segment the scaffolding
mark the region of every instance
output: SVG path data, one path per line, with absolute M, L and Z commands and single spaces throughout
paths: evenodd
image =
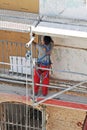
M 71 22 L 70 18 L 69 20 L 68 18 L 68 23 L 66 27 L 66 22 L 61 24 L 56 23 L 51 21 L 51 24 L 49 19 L 47 22 L 45 17 L 40 18 L 43 20 L 41 21 L 39 17 L 39 16 L 35 15 L 33 15 L 33 19 L 28 20 L 21 24 L 19 22 L 22 18 L 20 17 L 19 21 L 18 20 L 15 26 L 14 23 L 16 23 L 10 19 L 12 21 L 8 22 L 2 22 L 1 25 L 0 25 L 3 30 L 12 30 L 20 32 L 30 32 L 30 41 L 25 45 L 21 43 L 14 43 L 7 41 L 4 40 L 0 41 L 3 52 L 2 50 L 1 54 L 2 52 L 1 58 L 0 65 L 2 69 L 0 70 L 1 74 L 0 77 L 0 81 L 5 81 L 10 82 L 24 84 L 25 82 L 26 86 L 25 91 L 26 102 L 26 106 L 24 106 L 16 104 L 16 108 L 14 104 L 5 103 L 7 104 L 2 103 L 0 109 L 4 108 L 2 109 L 0 114 L 4 113 L 4 117 L 2 114 L 0 122 L 1 128 L 3 130 L 8 130 L 8 128 L 15 130 L 15 128 L 19 130 L 20 127 L 20 130 L 44 130 L 46 129 L 45 124 L 46 126 L 45 108 L 43 108 L 42 113 L 34 109 L 36 107 L 39 105 L 43 104 L 46 101 L 50 99 L 57 98 L 55 97 L 59 98 L 61 94 L 63 94 L 68 91 L 73 90 L 76 92 L 78 91 L 78 88 L 81 88 L 80 92 L 81 90 L 81 93 L 84 85 L 84 92 L 87 93 L 87 86 L 86 88 L 84 84 L 87 83 L 87 80 L 84 80 L 74 84 L 75 85 L 68 85 L 68 87 L 60 88 L 57 83 L 57 85 L 45 85 L 46 87 L 54 89 L 58 89 L 58 92 L 49 94 L 49 95 L 44 98 L 44 97 L 40 95 L 37 97 L 34 92 L 34 74 L 33 70 L 35 66 L 34 65 L 34 61 L 32 47 L 33 49 L 32 43 L 35 38 L 33 35 L 33 33 L 40 35 L 38 36 L 45 35 L 55 36 L 62 37 L 69 37 L 67 36 L 76 37 L 87 38 L 87 31 L 85 26 L 85 22 L 84 21 L 84 26 L 81 27 L 81 30 L 77 30 L 79 25 L 75 25 L 76 22 L 77 24 L 77 21 L 73 21 L 74 24 L 71 27 L 71 29 L 70 30 L 68 24 L 70 24 L 69 21 Z M 50 71 L 56 71 L 62 73 L 66 73 L 76 75 L 80 75 L 86 77 L 87 77 L 87 74 L 76 72 L 61 70 L 56 70 L 55 68 L 53 69 L 47 69 Z M 31 56 L 30 62 L 31 60 L 30 64 L 28 60 L 24 58 L 24 54 L 22 54 L 22 49 L 24 49 L 24 53 L 26 54 L 26 46 L 27 48 L 30 47 L 31 49 Z M 30 110 L 31 112 L 31 107 L 30 107 L 27 105 L 29 100 L 28 99 L 30 96 L 30 99 L 31 97 L 33 109 L 32 107 L 33 112 L 32 117 L 33 122 L 33 126 L 29 124 L 31 120 L 29 116 Z M 8 45 L 11 48 L 15 47 L 17 49 L 16 51 L 16 55 L 14 54 L 16 57 L 12 56 L 12 49 L 11 51 L 4 52 L 4 45 L 8 50 Z M 22 113 L 22 108 L 25 111 L 23 116 L 24 116 L 26 122 L 22 122 L 22 115 L 20 114 L 20 120 L 17 119 L 16 120 L 19 109 L 16 109 L 19 107 L 21 112 L 20 113 Z M 36 112 L 38 116 L 37 118 L 38 122 L 37 121 L 38 126 L 35 126 L 35 117 L 34 112 Z M 42 84 L 36 84 L 40 86 L 40 88 L 44 85 Z M 14 108 L 15 107 L 16 112 L 14 112 L 11 108 Z M 9 119 L 10 110 L 11 109 L 12 115 L 11 114 Z M 13 113 L 17 113 L 16 114 L 15 120 Z M 19 53 L 18 47 L 19 48 L 21 48 Z M 7 59 L 6 60 L 5 54 L 7 55 Z M 14 66 L 14 59 L 15 61 L 15 69 Z M 31 88 L 29 86 L 30 84 L 32 87 L 32 91 Z M 37 69 L 41 69 L 39 66 Z M 28 72 L 29 68 L 31 70 Z M 33 22 L 33 25 L 30 24 Z M 82 23 L 80 23 L 80 26 L 81 26 Z M 59 17 L 58 19 L 58 23 L 59 21 Z M 10 61 L 9 63 L 9 59 L 10 57 Z M 20 64 L 18 63 L 20 60 Z M 27 17 L 26 15 L 25 20 Z M 63 20 L 61 19 L 60 19 L 61 21 Z M 65 19 L 64 19 L 65 21 L 67 20 Z M 13 24 L 14 25 L 14 29 L 13 26 Z M 39 114 L 39 112 L 40 113 L 40 117 Z M 34 16 L 35 16 L 35 20 L 34 17 Z M 81 87 L 82 84 L 82 89 Z M 44 20 L 45 18 L 45 22 Z M 40 119 L 41 117 L 41 121 Z
M 32 68 L 32 86 L 33 98 L 33 102 L 34 104 L 32 105 L 38 105 L 46 101 L 47 100 L 57 97 L 58 97 L 62 94 L 66 92 L 74 89 L 80 86 L 85 84 L 86 82 L 87 84 L 87 80 L 81 81 L 81 82 L 74 85 L 70 87 L 56 93 L 51 95 L 51 96 L 46 97 L 40 101 L 37 101 L 37 98 L 35 98 L 34 87 L 34 75 L 33 68 L 35 67 L 33 63 L 33 59 L 32 52 L 33 54 L 32 49 L 32 43 L 34 39 L 33 33 L 35 33 L 35 31 L 37 35 L 37 32 L 38 31 L 33 30 L 31 26 L 30 31 L 30 36 L 31 38 L 29 42 L 27 44 L 26 42 L 26 47 L 29 47 L 31 44 L 31 54 Z M 70 73 L 80 75 L 87 76 L 87 74 L 80 73 L 67 71 L 59 70 L 60 71 L 53 69 L 46 69 L 38 67 L 36 68 L 39 69 L 52 71 L 55 71 L 65 73 Z M 45 85 L 46 87 L 50 88 L 50 87 L 54 88 L 54 87 L 49 85 Z M 40 87 L 44 85 L 44 84 L 35 84 L 37 85 L 41 86 Z M 41 30 L 38 30 L 39 34 L 41 33 Z M 27 80 L 28 80 L 26 77 L 26 83 L 27 85 Z M 48 32 L 51 32 L 49 30 L 48 28 Z M 26 96 L 28 96 L 27 93 Z

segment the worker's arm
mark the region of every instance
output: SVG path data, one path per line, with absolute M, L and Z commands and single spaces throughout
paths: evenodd
M 50 55 L 51 54 L 54 46 L 54 42 L 49 43 L 51 44 L 51 49 L 45 54 Z

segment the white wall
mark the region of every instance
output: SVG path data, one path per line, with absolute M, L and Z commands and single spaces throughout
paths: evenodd
M 69 80 L 73 80 L 77 81 L 87 79 L 87 76 L 73 74 L 69 73 L 70 74 L 66 73 L 62 73 L 57 71 L 58 69 L 59 71 L 62 70 L 68 71 L 71 72 L 69 71 L 80 73 L 87 74 L 87 39 L 71 38 L 54 38 L 55 45 L 56 45 L 53 50 L 52 56 L 51 57 L 53 64 L 53 69 L 56 69 L 56 72 L 55 70 L 52 76 L 56 78 Z
M 86 4 L 86 0 L 40 0 L 40 2 L 39 11 L 41 15 L 57 16 L 67 17 L 72 18 L 87 19 L 87 11 Z

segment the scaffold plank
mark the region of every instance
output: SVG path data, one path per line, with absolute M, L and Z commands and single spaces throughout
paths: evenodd
M 55 23 L 51 22 L 47 22 L 41 21 L 43 22 L 40 22 L 36 28 L 33 28 L 33 32 L 39 35 L 49 35 L 57 37 L 67 37 L 71 36 L 72 37 L 76 37 L 87 38 L 87 27 L 85 26 L 80 26 L 68 24 Z
M 71 109 L 80 109 L 86 111 L 87 109 L 87 96 L 82 96 L 67 94 L 61 94 L 61 95 L 55 98 L 47 100 L 40 104 L 50 105 L 60 107 L 67 107 Z M 26 89 L 25 87 L 21 87 L 16 85 L 15 87 L 15 85 L 11 86 L 3 84 L 1 84 L 0 87 L 0 103 L 3 99 L 3 101 L 6 100 L 12 101 L 13 100 L 17 100 L 21 102 L 21 101 L 26 102 Z M 40 95 L 36 97 L 36 100 L 39 101 L 43 100 L 49 96 L 53 94 L 54 93 L 50 93 L 45 97 L 40 94 Z M 31 101 L 32 100 L 31 96 L 32 98 L 31 90 L 30 92 L 31 88 L 27 88 L 29 89 L 28 93 L 29 97 L 28 95 L 28 101 Z

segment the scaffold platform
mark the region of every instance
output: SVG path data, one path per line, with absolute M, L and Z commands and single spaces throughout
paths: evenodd
M 73 109 L 78 109 L 76 110 L 80 109 L 86 111 L 87 109 L 87 94 L 84 94 L 82 95 L 74 93 L 75 94 L 65 93 L 63 94 L 62 94 L 58 96 L 55 98 L 44 101 L 42 104 L 47 105 L 55 106 L 59 107 L 63 107 Z M 26 102 L 26 89 L 23 84 L 22 86 L 20 85 L 14 85 L 6 84 L 2 83 L 1 85 L 0 83 L 0 99 L 3 99 L 1 100 L 0 101 L 4 100 L 2 101 L 7 100 L 7 101 L 9 100 L 11 101 L 18 100 L 19 103 L 19 99 L 25 102 Z M 34 98 L 38 101 L 44 100 L 43 99 L 48 97 L 52 95 L 52 94 L 56 94 L 54 92 L 50 92 L 50 90 L 48 95 L 44 97 L 44 95 L 43 97 L 40 91 L 39 94 Z M 32 96 L 33 96 L 31 92 L 31 88 L 29 86 L 28 91 L 28 101 L 30 101 L 31 100 L 32 102 Z

